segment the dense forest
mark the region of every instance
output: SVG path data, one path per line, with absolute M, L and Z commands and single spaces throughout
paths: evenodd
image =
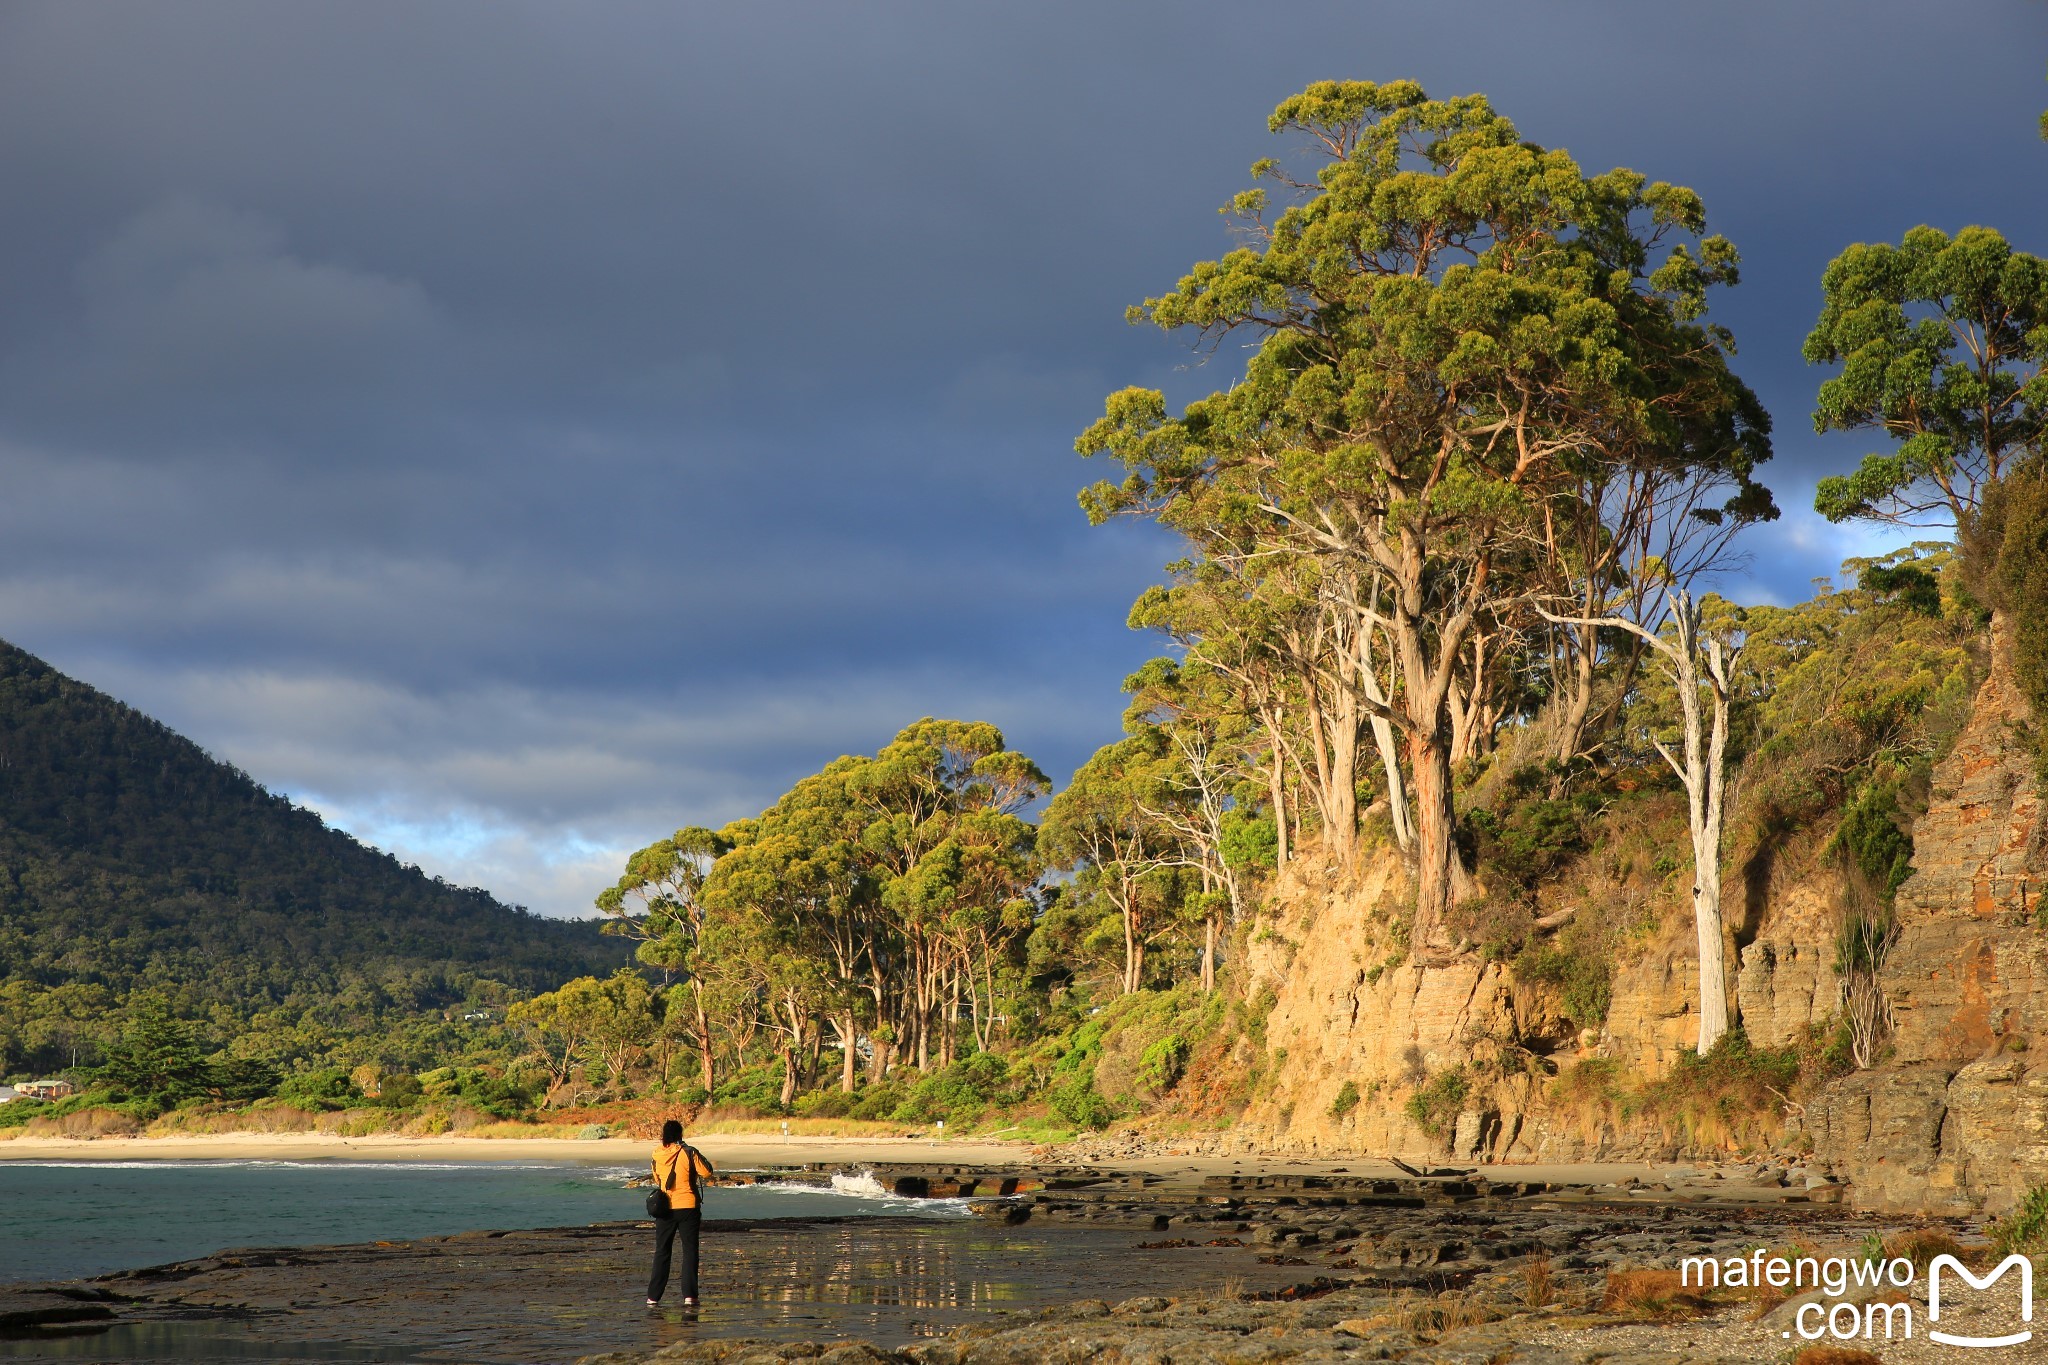
M 1739 256 L 1693 192 L 1623 168 L 1591 175 L 1474 96 L 1434 101 L 1412 83 L 1327 82 L 1282 103 L 1269 126 L 1287 145 L 1228 206 L 1240 245 L 1131 309 L 1131 320 L 1248 356 L 1241 376 L 1176 412 L 1152 389 L 1115 392 L 1076 449 L 1114 469 L 1079 495 L 1091 520 L 1146 519 L 1174 533 L 1181 550 L 1129 614 L 1164 652 L 1126 681 L 1125 729 L 1058 788 L 991 723 L 922 718 L 868 754 L 837 758 L 757 815 L 652 843 L 596 898 L 616 959 L 582 927 L 544 924 L 397 868 L 114 704 L 10 654 L 4 735 L 6 1045 L 44 1065 L 65 1045 L 61 991 L 147 992 L 149 1005 L 79 1073 L 120 1094 L 197 1103 L 237 1088 L 200 1070 L 189 1028 L 204 1021 L 223 1052 L 334 1082 L 293 1094 L 336 1108 L 381 1092 L 416 1098 L 464 1064 L 547 1109 L 629 1102 L 694 1113 L 1081 1130 L 1139 1113 L 1224 1124 L 1264 1083 L 1263 997 L 1236 974 L 1277 895 L 1347 894 L 1392 867 L 1360 978 L 1467 959 L 1505 964 L 1587 1039 L 1604 1025 L 1617 965 L 1673 924 L 1697 941 L 1695 1068 L 1776 1095 L 1883 1056 L 1888 1014 L 1877 982 L 1934 766 L 1963 725 L 1999 629 L 2037 714 L 2048 714 L 2048 268 L 1984 226 L 1847 246 L 1817 282 L 1815 427 L 1867 435 L 1873 453 L 1818 486 L 1819 513 L 1893 528 L 1898 550 L 1850 562 L 1807 603 L 1741 605 L 1714 592 L 1780 511 L 1765 482 L 1773 429 L 1710 305 L 1740 280 Z M 1728 964 L 1753 932 L 1776 860 L 1821 862 L 1838 873 L 1838 1015 L 1803 1046 L 1761 1058 L 1746 1043 Z M 438 1035 L 350 1050 L 341 1035 L 460 1004 L 491 1014 L 488 1045 Z M 1608 1072 L 1562 1069 L 1563 1040 L 1528 1037 L 1500 1050 L 1564 1088 Z M 1462 1071 L 1358 1103 L 1401 1104 L 1428 1133 Z M 185 1048 L 184 1083 L 166 1090 L 137 1059 Z M 319 1026 L 326 1042 L 283 1048 L 230 1037 L 238 1020 L 251 1038 Z
M 409 1047 L 421 1067 L 449 1044 L 447 1014 L 478 1013 L 624 959 L 588 925 L 547 919 L 504 906 L 481 891 L 450 886 L 338 832 L 161 725 L 9 645 L 0 644 L 0 1073 L 41 1072 L 92 1060 L 123 1027 L 131 1000 L 143 997 L 199 1025 L 208 1037 L 288 1068 L 329 1061 L 340 1039 L 355 1048 L 407 1050 L 406 1033 L 427 1031 Z

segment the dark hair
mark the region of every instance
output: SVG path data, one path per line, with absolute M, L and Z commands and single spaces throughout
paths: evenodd
M 681 1143 L 683 1138 L 683 1125 L 679 1120 L 671 1119 L 664 1122 L 661 1130 L 660 1141 L 662 1145 L 676 1145 Z

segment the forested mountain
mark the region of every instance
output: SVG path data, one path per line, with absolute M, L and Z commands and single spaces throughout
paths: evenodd
M 69 1032 L 96 1033 L 89 1018 L 67 1031 L 52 1017 L 115 1009 L 138 990 L 161 998 L 188 1017 L 210 1018 L 224 1029 L 262 1016 L 272 1028 L 312 1018 L 343 1031 L 475 1000 L 548 989 L 577 974 L 608 971 L 625 960 L 625 948 L 590 924 L 553 920 L 506 906 L 481 890 L 453 887 L 354 840 L 154 720 L 0 642 L 0 997 L 0 1034 L 19 1060 Z

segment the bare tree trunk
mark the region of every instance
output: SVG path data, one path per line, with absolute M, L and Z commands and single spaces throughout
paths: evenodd
M 1692 892 L 1699 965 L 1698 999 L 1700 1022 L 1696 1051 L 1704 1056 L 1730 1028 L 1724 916 L 1721 901 L 1720 857 L 1726 799 L 1726 752 L 1734 666 L 1742 646 L 1716 637 L 1702 637 L 1700 608 L 1684 590 L 1672 589 L 1667 594 L 1674 639 L 1667 639 L 1624 617 L 1592 621 L 1630 631 L 1658 653 L 1676 688 L 1682 722 L 1682 754 L 1675 754 L 1653 735 L 1652 743 L 1687 791 L 1689 830 L 1695 863 Z M 1567 620 L 1544 612 L 1547 620 Z
M 1124 994 L 1136 993 L 1137 989 L 1141 969 L 1142 946 L 1137 935 L 1137 914 L 1134 906 L 1127 903 L 1123 913 L 1123 921 L 1125 948 L 1125 967 L 1122 985 Z
M 1203 953 L 1201 973 L 1201 988 L 1205 993 L 1212 992 L 1215 988 L 1215 963 L 1217 932 L 1217 915 L 1212 911 L 1205 919 L 1205 941 Z
M 712 1033 L 704 1004 L 701 983 L 693 977 L 693 999 L 701 1086 L 708 1093 L 715 1088 L 714 1051 Z
M 1283 869 L 1289 860 L 1288 820 L 1285 801 L 1283 749 L 1276 739 L 1272 753 L 1272 761 L 1269 779 L 1270 796 L 1276 828 L 1276 864 Z
M 856 1062 L 858 1037 L 857 1019 L 850 1010 L 835 1018 L 835 1028 L 843 1051 L 841 1067 L 840 1086 L 842 1093 L 852 1094 L 856 1087 Z

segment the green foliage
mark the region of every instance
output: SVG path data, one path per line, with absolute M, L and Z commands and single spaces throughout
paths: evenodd
M 1815 429 L 1883 432 L 1895 444 L 1865 457 L 1856 472 L 1820 480 L 1814 506 L 1830 520 L 1869 519 L 1920 525 L 1948 523 L 1966 530 L 1986 488 L 1998 482 L 2014 458 L 2042 447 L 2048 427 L 2048 261 L 2013 249 L 2002 235 L 1985 227 L 1966 227 L 1953 237 L 1925 225 L 1908 231 L 1899 245 L 1858 243 L 1844 250 L 1823 272 L 1823 311 L 1803 350 L 1809 362 L 1841 365 L 1840 373 L 1820 385 Z
M 470 1066 L 455 1066 L 431 1070 L 413 1078 L 420 1095 L 426 1099 L 452 1101 L 501 1119 L 512 1118 L 530 1109 L 534 1098 L 531 1091 L 491 1068 Z M 393 1103 L 404 1104 L 403 1085 L 387 1080 L 384 1087 L 384 1097 Z
M 1723 1035 L 1705 1056 L 1682 1052 L 1670 1074 L 1643 1087 L 1643 1105 L 1667 1125 L 1705 1143 L 1755 1137 L 1778 1124 L 1786 1098 L 1799 1080 L 1801 1061 L 1798 1047 L 1762 1049 L 1752 1047 L 1743 1030 L 1736 1028 Z
M 1995 1253 L 2001 1257 L 2019 1251 L 2033 1256 L 2048 1253 L 2048 1185 L 2036 1185 L 2030 1188 L 2013 1210 L 1993 1222 L 1986 1230 L 1991 1238 Z
M 1091 1071 L 1078 1070 L 1058 1077 L 1047 1095 L 1048 1104 L 1055 1114 L 1078 1129 L 1099 1130 L 1106 1127 L 1118 1117 L 1118 1111 L 1095 1090 Z
M 366 1098 L 351 1079 L 347 1069 L 336 1067 L 316 1070 L 287 1078 L 277 1089 L 276 1098 L 296 1107 L 309 1110 L 337 1110 L 349 1108 L 362 1104 Z
M 1172 1089 L 1180 1080 L 1185 1070 L 1190 1051 L 1187 1041 L 1178 1032 L 1159 1039 L 1146 1047 L 1141 1055 L 1140 1074 L 1145 1083 L 1156 1091 L 1162 1092 Z
M 1361 1096 L 1358 1088 L 1354 1081 L 1346 1079 L 1340 1087 L 1330 1106 L 1329 1113 L 1330 1117 L 1341 1120 L 1354 1110 L 1360 1102 Z
M 94 1082 L 126 1094 L 155 1101 L 167 1107 L 179 1101 L 205 1093 L 210 1077 L 207 1062 L 189 1027 L 171 1017 L 159 1002 L 150 1002 L 138 1011 L 118 1040 L 108 1047 L 105 1063 L 88 1073 Z
M 1276 821 L 1269 816 L 1253 816 L 1234 809 L 1223 818 L 1221 856 L 1230 867 L 1246 869 L 1259 868 L 1270 869 L 1277 866 L 1278 835 Z
M 1864 879 L 1885 907 L 1889 907 L 1899 887 L 1912 873 L 1913 844 L 1908 823 L 1900 808 L 1900 778 L 1885 773 L 1866 782 L 1845 810 L 1832 846 Z
M 1587 848 L 1585 797 L 1574 799 L 1537 799 L 1512 806 L 1504 815 L 1483 809 L 1470 812 L 1467 817 L 1481 865 L 1522 889 L 1532 889 Z
M 8 757 L 0 804 L 0 1072 L 88 1065 L 121 1031 L 125 998 L 145 991 L 191 1025 L 201 1049 L 235 1035 L 260 1035 L 245 1046 L 273 1065 L 334 1060 L 342 1036 L 367 1049 L 409 1054 L 421 1061 L 469 1046 L 478 1029 L 452 1026 L 440 1016 L 493 993 L 539 989 L 624 959 L 623 948 L 598 937 L 595 926 L 516 912 L 481 891 L 452 887 L 357 842 L 153 721 L 13 647 L 0 644 L 0 737 Z
M 1565 1015 L 1581 1029 L 1597 1029 L 1605 1022 L 1612 995 L 1612 955 L 1597 955 L 1552 944 L 1536 943 L 1526 947 L 1514 958 L 1513 967 L 1518 979 L 1550 985 L 1559 990 Z
M 734 1105 L 763 1114 L 779 1113 L 782 1109 L 780 1095 L 782 1083 L 781 1067 L 777 1062 L 769 1060 L 739 1069 L 723 1079 L 711 1094 L 710 1102 L 715 1105 Z M 860 1114 L 861 1117 L 880 1117 L 884 1115 Z
M 974 1054 L 915 1081 L 887 1117 L 904 1122 L 930 1122 L 939 1119 L 960 1127 L 978 1123 L 990 1109 L 1000 1109 L 1016 1102 L 1019 1097 L 1007 1061 L 998 1055 L 984 1052 Z
M 1463 1067 L 1453 1067 L 1432 1077 L 1409 1097 L 1404 1106 L 1404 1112 L 1431 1138 L 1446 1142 L 1451 1136 L 1457 1115 L 1462 1109 L 1470 1091 L 1470 1085 Z
M 2013 632 L 2015 674 L 2034 716 L 2031 739 L 2043 779 L 2048 781 L 2048 453 L 2026 462 L 1990 493 L 1977 532 L 1966 541 L 1976 580 L 1984 583 L 1994 604 L 2001 609 Z

